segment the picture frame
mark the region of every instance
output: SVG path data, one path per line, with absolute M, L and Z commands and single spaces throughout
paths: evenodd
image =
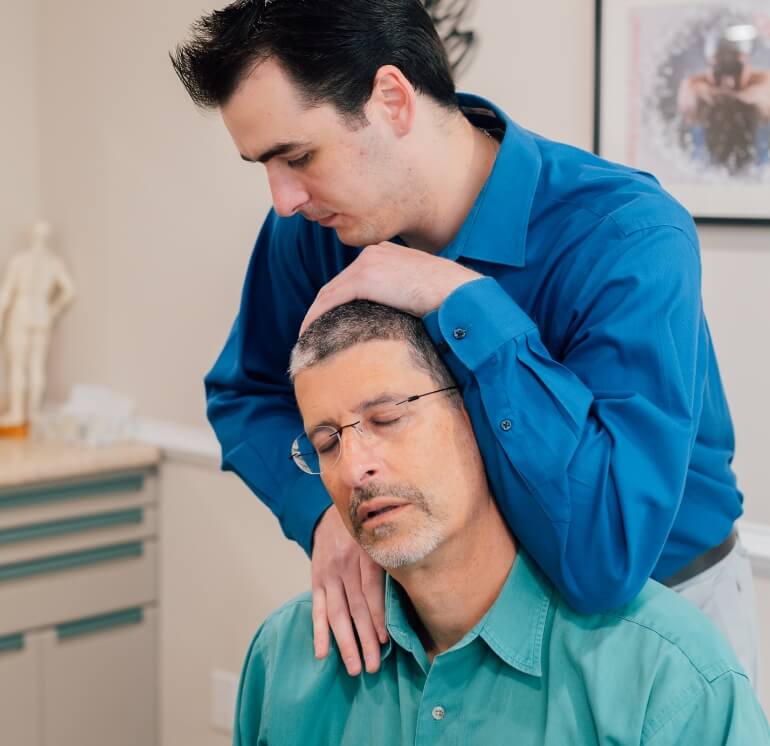
M 595 0 L 596 47 L 595 55 L 594 151 L 603 157 L 655 175 L 666 190 L 685 205 L 699 223 L 721 223 L 770 225 L 770 2 L 766 0 Z

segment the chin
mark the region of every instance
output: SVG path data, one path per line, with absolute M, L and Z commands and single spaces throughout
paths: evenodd
M 440 533 L 436 530 L 423 530 L 399 537 L 396 530 L 375 532 L 372 537 L 362 537 L 361 546 L 376 563 L 387 570 L 397 569 L 417 564 L 434 552 L 441 543 Z M 394 528 L 391 524 L 380 527 L 383 529 Z
M 373 226 L 356 224 L 351 225 L 335 227 L 338 238 L 343 244 L 353 247 L 364 247 L 386 241 L 391 239 L 395 234 L 384 234 L 380 231 L 376 231 Z

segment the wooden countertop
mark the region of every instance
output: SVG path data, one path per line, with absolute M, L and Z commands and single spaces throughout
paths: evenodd
M 159 463 L 161 458 L 161 451 L 153 446 L 135 443 L 126 443 L 109 446 L 88 448 L 28 440 L 0 440 L 0 490 L 46 482 L 60 481 L 115 472 L 122 472 L 153 467 Z

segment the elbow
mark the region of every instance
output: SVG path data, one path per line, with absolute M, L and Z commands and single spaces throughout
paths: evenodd
M 612 577 L 605 577 L 604 582 L 599 578 L 595 576 L 588 580 L 583 587 L 572 586 L 559 589 L 568 605 L 577 613 L 586 615 L 604 613 L 625 606 L 637 596 L 645 585 L 646 579 L 631 577 L 622 578 Z

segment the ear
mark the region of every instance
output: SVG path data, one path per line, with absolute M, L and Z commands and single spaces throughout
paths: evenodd
M 384 120 L 398 138 L 409 134 L 413 127 L 416 105 L 416 92 L 413 86 L 396 66 L 390 65 L 384 65 L 377 70 L 373 83 L 372 94 L 367 104 L 368 116 L 378 116 Z

